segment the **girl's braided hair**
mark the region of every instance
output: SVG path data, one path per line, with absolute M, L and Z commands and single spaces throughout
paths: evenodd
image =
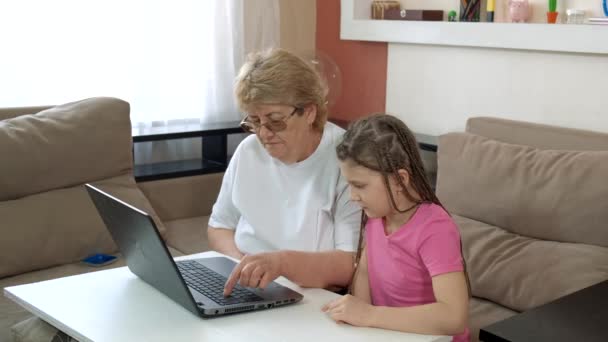
M 343 136 L 342 140 L 336 148 L 337 156 L 340 161 L 351 160 L 357 164 L 382 174 L 393 208 L 399 212 L 404 213 L 414 208 L 421 203 L 434 203 L 445 209 L 435 194 L 426 175 L 416 140 L 413 134 L 404 122 L 393 116 L 385 114 L 374 114 L 353 122 Z M 398 208 L 390 186 L 389 176 L 393 175 L 407 199 L 415 204 L 411 207 L 403 209 Z M 364 235 L 367 218 L 364 212 L 362 212 L 361 227 L 355 262 L 355 268 L 349 292 L 353 291 L 352 285 L 356 275 L 363 248 Z M 406 170 L 410 178 L 410 185 L 416 195 L 411 194 L 398 172 L 400 169 Z M 466 266 L 463 262 L 466 276 Z M 467 275 L 467 286 L 469 286 Z

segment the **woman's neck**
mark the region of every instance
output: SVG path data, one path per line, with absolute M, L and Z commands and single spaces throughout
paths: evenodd
M 296 162 L 300 162 L 306 159 L 312 155 L 316 150 L 320 144 L 320 143 L 322 136 L 322 132 L 320 132 L 315 130 L 310 132 L 310 139 L 308 139 L 309 143 L 304 145 L 301 153 L 299 158 L 297 158 Z

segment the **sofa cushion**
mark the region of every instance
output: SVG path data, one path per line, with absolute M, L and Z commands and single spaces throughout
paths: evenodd
M 75 275 L 102 270 L 125 266 L 124 258 L 120 254 L 114 254 L 118 256 L 117 261 L 109 265 L 101 267 L 94 267 L 78 262 L 22 274 L 8 278 L 0 279 L 0 288 L 19 285 Z M 32 316 L 29 312 L 11 300 L 3 296 L 0 296 L 0 341 L 10 341 L 10 327 Z M 170 253 L 175 257 L 184 255 L 173 248 L 169 248 Z M 41 329 L 40 333 L 54 334 L 57 329 Z M 26 332 L 21 333 L 26 335 Z
M 0 200 L 10 200 L 54 189 L 69 187 L 126 173 L 132 170 L 132 142 L 128 103 L 118 99 L 106 98 L 94 98 L 54 107 L 32 115 L 24 115 L 14 118 L 0 121 L 0 155 L 4 159 L 0 177 Z
M 187 255 L 204 252 L 209 250 L 207 235 L 207 228 L 209 216 L 200 216 L 191 218 L 181 219 L 165 222 L 166 230 L 167 228 L 166 235 L 167 244 Z
M 608 151 L 571 151 L 541 150 L 526 146 L 504 143 L 467 133 L 449 133 L 439 138 L 437 195 L 450 212 L 501 227 L 513 233 L 546 240 L 590 244 L 608 247 L 608 230 L 606 226 L 608 215 L 605 203 L 608 196 Z
M 463 245 L 463 252 L 474 296 L 487 299 L 506 307 L 518 311 L 524 311 L 546 303 L 604 280 L 608 279 L 608 248 L 591 245 L 539 240 L 511 233 L 497 227 L 456 215 L 452 215 L 459 227 Z
M 0 267 L 0 278 L 29 271 L 77 261 L 95 253 L 115 253 L 117 248 L 92 202 L 83 185 L 55 190 L 21 198 L 17 200 L 0 202 L 0 215 L 4 229 L 0 245 L 2 260 Z M 107 192 L 144 211 L 155 215 L 145 196 L 140 192 L 131 175 L 123 175 L 91 183 Z
M 470 330 L 471 342 L 479 341 L 479 331 L 480 329 L 496 322 L 501 321 L 517 314 L 517 312 L 480 298 L 472 297 L 469 302 L 469 328 Z
M 0 241 L 0 278 L 29 271 L 77 261 L 93 253 L 111 253 L 116 251 L 116 247 L 82 185 L 85 182 L 92 182 L 121 199 L 155 216 L 153 209 L 135 183 L 132 175 L 131 140 L 128 103 L 117 99 L 91 99 L 52 108 L 34 115 L 27 115 L 0 122 L 0 154 L 3 158 L 0 174 L 0 215 L 2 219 L 3 237 Z M 160 231 L 164 234 L 164 226 L 155 218 Z

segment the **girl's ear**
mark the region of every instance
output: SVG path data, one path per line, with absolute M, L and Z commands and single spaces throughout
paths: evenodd
M 401 180 L 406 187 L 409 187 L 410 183 L 410 179 L 411 179 L 408 171 L 404 169 L 399 169 L 398 171 L 399 177 L 400 175 Z

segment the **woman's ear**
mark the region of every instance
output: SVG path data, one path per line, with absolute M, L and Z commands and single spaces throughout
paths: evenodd
M 317 106 L 314 104 L 310 104 L 304 107 L 304 113 L 306 117 L 306 120 L 309 126 L 312 126 L 316 119 L 317 113 Z

